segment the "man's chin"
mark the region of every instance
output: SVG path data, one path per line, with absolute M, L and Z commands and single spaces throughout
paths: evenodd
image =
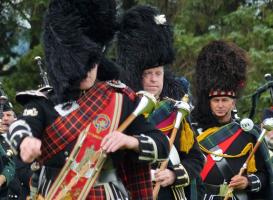
M 216 113 L 216 116 L 220 118 L 223 117 L 225 117 L 226 113 L 222 112 L 224 113 L 221 112 L 220 113 Z
M 152 90 L 145 90 L 151 94 L 155 95 L 156 93 L 156 91 Z

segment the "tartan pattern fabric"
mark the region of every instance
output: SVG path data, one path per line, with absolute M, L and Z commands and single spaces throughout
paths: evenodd
M 106 184 L 94 187 L 90 189 L 90 193 L 89 191 L 87 198 L 86 196 L 86 200 L 114 200 L 118 199 L 119 200 L 123 200 L 127 199 L 126 195 L 122 194 L 118 189 L 113 183 L 110 183 Z M 104 189 L 107 187 L 109 189 Z
M 122 181 L 128 191 L 129 195 L 129 199 L 136 200 L 152 200 L 152 186 L 150 170 L 151 170 L 150 165 L 146 163 L 141 163 L 132 161 L 131 162 L 129 158 L 128 159 L 124 159 L 124 161 L 120 163 L 119 162 L 120 166 L 118 171 Z M 125 162 L 128 161 L 129 159 L 129 162 Z
M 205 148 L 209 149 L 224 141 L 234 133 L 240 128 L 240 126 L 236 121 L 225 126 L 215 133 L 209 136 L 204 140 L 199 143 L 205 147 Z M 273 195 L 273 168 L 267 146 L 263 141 L 258 150 L 262 153 L 264 161 L 265 161 L 266 167 L 269 174 L 269 182 L 268 180 L 269 186 L 266 192 L 267 200 L 271 200 L 271 198 Z M 260 130 L 256 127 L 255 127 L 250 131 L 247 133 L 254 135 L 257 140 L 260 134 Z
M 147 120 L 154 125 L 156 125 L 158 124 L 170 116 L 170 115 L 173 111 L 173 106 L 172 102 L 168 101 L 161 101 L 154 111 L 148 116 Z
M 80 108 L 74 111 L 67 116 L 63 117 L 58 117 L 52 125 L 46 129 L 46 133 L 43 142 L 42 152 L 44 161 L 64 149 L 66 145 L 76 138 L 89 122 L 107 105 L 115 91 L 118 90 L 128 96 L 130 100 L 134 100 L 136 96 L 134 92 L 128 88 L 118 89 L 114 89 L 110 86 L 104 83 L 98 83 L 87 92 L 84 96 L 79 99 L 78 103 Z M 139 163 L 132 161 L 129 157 L 122 162 L 118 164 L 117 168 L 122 181 L 129 192 L 131 200 L 152 200 L 152 186 L 150 174 L 150 165 L 147 163 Z M 94 199 L 99 200 L 106 199 L 106 194 L 103 186 L 99 186 L 91 189 L 87 199 Z
M 129 98 L 131 101 L 135 101 L 137 97 L 136 93 L 130 88 L 128 87 L 124 87 L 126 88 L 122 88 L 120 89 L 122 93 L 126 94 Z
M 99 83 L 95 85 L 80 98 L 77 102 L 79 104 L 79 108 L 71 113 L 67 116 L 60 116 L 56 119 L 54 123 L 46 129 L 45 134 L 42 141 L 42 153 L 43 157 L 41 161 L 42 162 L 50 158 L 62 150 L 70 143 L 77 138 L 79 134 L 83 131 L 87 124 L 91 122 L 96 115 L 108 105 L 113 94 L 114 94 L 115 90 L 110 86 L 106 83 Z
M 204 139 L 205 140 L 200 141 L 200 144 L 207 149 L 210 149 L 214 147 L 220 143 L 224 141 L 233 135 L 237 130 L 241 128 L 239 124 L 235 122 L 233 122 L 224 126 L 213 134 L 210 135 Z
M 102 186 L 98 186 L 91 188 L 88 195 L 86 199 L 89 200 L 104 200 L 106 199 L 106 195 L 105 190 L 103 184 Z

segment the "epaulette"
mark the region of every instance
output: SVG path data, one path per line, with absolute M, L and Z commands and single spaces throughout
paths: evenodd
M 45 86 L 40 88 L 36 91 L 39 91 L 43 93 L 48 94 L 53 91 L 53 87 L 47 85 Z
M 22 105 L 24 105 L 30 101 L 31 99 L 39 97 L 39 98 L 43 98 L 48 99 L 48 94 L 53 91 L 53 88 L 48 86 L 44 87 L 43 87 L 36 90 L 30 90 L 19 92 L 17 93 L 15 98 L 17 102 L 21 104 Z
M 118 80 L 110 80 L 112 81 L 107 81 L 107 84 L 113 87 L 114 88 L 122 89 L 127 87 L 125 84 Z
M 131 101 L 135 101 L 136 97 L 137 96 L 135 92 L 125 84 L 118 80 L 110 80 L 112 81 L 107 81 L 107 84 L 123 93 L 127 95 Z

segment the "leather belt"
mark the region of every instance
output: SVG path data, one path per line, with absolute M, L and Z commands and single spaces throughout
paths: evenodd
M 235 174 L 234 172 L 230 167 L 227 161 L 223 156 L 222 158 L 215 162 L 222 176 L 227 183 L 229 183 L 231 179 Z M 233 193 L 236 198 L 240 200 L 248 200 L 246 192 L 242 191 L 234 191 Z M 217 185 L 204 184 L 209 186 L 204 186 L 210 190 L 207 190 L 212 192 L 215 194 L 219 194 L 220 188 L 220 186 L 216 187 Z M 220 149 L 218 146 L 216 146 L 209 150 L 212 151 L 216 151 Z M 216 191 L 216 193 L 215 193 L 212 191 Z
M 235 174 L 231 168 L 230 168 L 228 163 L 226 159 L 224 157 L 220 157 L 222 158 L 220 159 L 215 162 L 222 176 L 225 180 L 226 182 L 230 182 L 231 179 Z M 217 146 L 216 146 L 209 150 L 212 151 L 216 151 L 221 149 Z

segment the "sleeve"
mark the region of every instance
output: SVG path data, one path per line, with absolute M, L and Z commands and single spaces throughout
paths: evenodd
M 139 116 L 135 121 L 130 128 L 139 142 L 139 160 L 153 162 L 162 161 L 168 158 L 169 150 L 169 142 L 166 136 L 160 131 L 154 128 L 151 124 L 147 122 L 143 116 Z
M 176 181 L 175 179 L 174 185 L 180 185 L 184 187 L 190 184 L 190 181 L 198 177 L 203 167 L 205 162 L 205 158 L 202 153 L 200 149 L 197 141 L 194 135 L 194 141 L 193 145 L 189 151 L 188 153 L 183 152 L 178 149 L 180 161 L 180 163 L 176 163 L 169 166 L 174 172 L 176 176 Z M 181 135 L 177 135 L 177 139 L 181 137 Z M 177 145 L 175 146 L 179 146 L 181 145 Z M 181 131 L 178 132 L 181 133 Z
M 5 175 L 6 180 L 5 184 L 2 186 L 0 187 L 4 187 L 8 185 L 9 185 L 9 183 L 13 180 L 15 173 L 15 165 L 12 159 L 7 156 L 1 145 L 0 146 L 0 152 L 3 166 L 3 169 L 1 173 L 4 177 Z
M 167 159 L 169 152 L 169 143 L 167 138 L 161 131 L 156 129 L 153 125 L 146 120 L 143 115 L 139 115 L 126 130 L 126 133 L 133 136 L 137 138 L 139 142 L 139 148 L 138 159 L 141 161 L 153 162 L 160 161 Z M 132 103 L 127 103 L 130 102 L 127 97 L 124 100 L 124 104 L 123 113 L 127 112 L 126 115 L 127 116 L 132 113 L 127 113 L 129 112 L 133 112 L 134 109 L 136 105 Z
M 26 105 L 23 111 L 23 113 L 21 117 L 10 125 L 9 132 L 9 139 L 12 146 L 18 151 L 21 143 L 25 137 L 30 136 L 41 138 L 42 133 L 45 125 L 44 126 L 45 117 L 43 108 L 42 103 L 41 104 L 38 100 L 30 102 Z
M 258 176 L 254 174 L 248 174 L 247 177 L 249 184 L 247 188 L 248 191 L 251 192 L 258 192 L 260 191 L 262 186 L 261 183 L 259 176 Z
M 172 165 L 172 167 L 170 167 L 174 172 L 176 177 L 175 181 L 173 185 L 185 187 L 189 185 L 190 183 L 190 178 L 188 173 L 184 166 L 180 163 L 181 164 Z
M 255 164 L 257 171 L 253 173 L 250 173 L 246 175 L 249 183 L 247 190 L 248 193 L 252 193 L 256 195 L 258 195 L 254 193 L 263 194 L 264 194 L 267 189 L 271 187 L 270 181 L 271 183 L 272 181 L 271 174 L 273 174 L 268 171 L 272 171 L 271 167 L 267 167 L 270 165 L 269 160 L 269 155 L 266 155 L 267 151 L 267 147 L 265 143 L 263 142 L 262 142 L 257 150 L 254 155 L 255 161 L 253 164 Z M 256 143 L 260 133 L 261 133 L 261 130 L 259 126 L 255 125 L 253 129 L 253 131 L 251 135 L 250 133 L 251 138 L 250 141 L 254 144 Z
M 261 191 L 265 188 L 267 187 L 268 179 L 270 175 L 267 170 L 265 161 L 264 156 L 260 150 L 259 152 L 260 147 L 257 152 L 255 154 L 255 160 L 257 171 L 254 173 L 247 174 L 247 177 L 249 184 L 247 188 L 247 191 L 252 193 L 256 193 Z

